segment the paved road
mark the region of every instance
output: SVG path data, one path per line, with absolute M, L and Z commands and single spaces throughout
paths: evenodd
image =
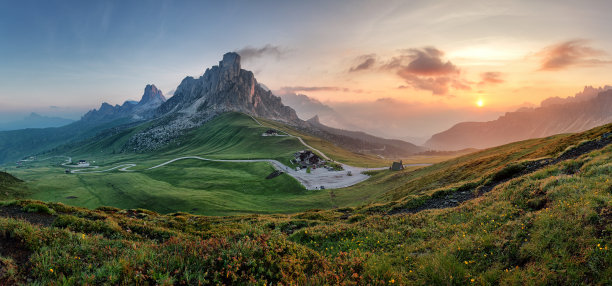
M 216 162 L 243 163 L 264 162 L 269 163 L 276 169 L 284 172 L 298 180 L 306 189 L 311 190 L 318 189 L 322 186 L 326 189 L 333 189 L 347 187 L 351 186 L 366 180 L 370 177 L 362 172 L 368 171 L 383 170 L 388 169 L 388 167 L 372 168 L 366 168 L 356 167 L 340 163 L 344 169 L 343 171 L 331 171 L 324 168 L 312 169 L 308 174 L 305 169 L 300 170 L 296 170 L 283 164 L 277 160 L 269 159 L 213 159 L 196 156 L 185 156 L 176 158 L 146 169 L 150 170 L 162 167 L 177 161 L 191 159 Z M 102 173 L 117 170 L 125 172 L 135 172 L 127 169 L 137 166 L 131 162 L 102 170 L 98 170 L 100 166 L 91 166 L 87 168 L 72 170 L 71 173 Z M 326 160 L 331 161 L 331 159 L 322 152 L 305 143 L 301 137 L 292 135 L 285 132 L 289 136 L 296 138 L 306 147 L 318 153 Z M 414 166 L 427 166 L 432 164 L 406 164 L 405 167 Z M 68 165 L 72 162 L 71 157 L 65 157 L 69 159 L 63 165 L 67 167 L 72 167 Z M 254 117 L 249 115 L 257 124 L 264 126 Z

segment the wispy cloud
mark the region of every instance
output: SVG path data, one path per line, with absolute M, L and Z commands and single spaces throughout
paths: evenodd
M 491 85 L 500 84 L 504 82 L 503 75 L 501 72 L 485 72 L 480 74 L 481 78 L 481 81 L 477 84 L 481 85 L 485 85 L 489 84 Z
M 351 89 L 342 87 L 330 86 L 284 86 L 279 89 L 274 91 L 275 94 L 293 94 L 303 92 L 313 92 L 326 91 L 345 92 L 362 93 L 364 90 L 356 89 Z
M 355 61 L 357 64 L 349 69 L 349 72 L 353 72 L 371 69 L 375 66 L 376 62 L 376 55 L 374 54 L 369 54 L 367 55 L 363 55 L 356 58 Z
M 609 58 L 605 58 L 609 55 L 604 51 L 593 48 L 587 45 L 590 41 L 579 39 L 575 40 L 572 40 L 546 47 L 536 55 L 541 58 L 540 70 L 545 71 L 558 70 L 565 69 L 572 66 L 593 66 L 605 64 L 611 64 L 612 62 Z
M 285 50 L 278 46 L 270 45 L 272 44 L 268 44 L 259 48 L 247 46 L 237 50 L 236 51 L 241 57 L 244 60 L 249 60 L 269 56 L 275 57 L 278 59 L 282 57 L 286 52 Z

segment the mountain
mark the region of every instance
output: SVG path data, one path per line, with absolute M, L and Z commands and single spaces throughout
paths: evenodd
M 412 155 L 425 150 L 425 148 L 415 145 L 411 143 L 396 139 L 386 139 L 378 137 L 359 131 L 352 131 L 334 128 L 323 125 L 319 120 L 319 116 L 315 116 L 307 121 L 309 127 L 306 131 L 311 134 L 329 141 L 353 152 L 379 155 L 388 158 L 399 158 Z
M 287 93 L 278 95 L 282 100 L 283 103 L 291 107 L 295 110 L 299 117 L 304 119 L 309 118 L 316 116 L 322 116 L 330 114 L 334 114 L 336 112 L 329 106 L 324 104 L 318 100 L 307 96 L 308 95 L 293 93 Z
M 20 120 L 13 121 L 0 124 L 0 131 L 14 130 L 30 128 L 37 128 L 58 127 L 66 125 L 75 121 L 73 120 L 64 118 L 43 116 L 33 112 L 28 116 Z
M 93 121 L 106 122 L 118 119 L 124 117 L 128 117 L 134 120 L 150 119 L 155 115 L 154 111 L 167 100 L 166 99 L 161 91 L 154 85 L 150 84 L 145 87 L 144 92 L 139 102 L 129 101 L 124 102 L 122 105 L 117 105 L 113 106 L 105 102 L 101 105 L 99 109 L 95 109 L 91 110 L 84 115 L 83 114 L 82 120 L 87 121 Z
M 130 127 L 152 117 L 155 111 L 165 100 L 162 93 L 153 85 L 147 85 L 141 100 L 137 103 L 127 101 L 121 106 L 117 105 L 113 106 L 104 102 L 99 109 L 87 112 L 80 120 L 64 126 L 36 129 L 25 129 L 6 131 L 0 131 L 0 163 L 19 159 L 26 156 L 53 149 L 65 144 L 71 144 L 103 134 L 109 135 Z
M 184 79 L 176 89 L 173 96 L 156 110 L 157 119 L 151 127 L 133 136 L 127 146 L 128 150 L 152 150 L 160 148 L 175 139 L 186 131 L 199 126 L 224 112 L 240 112 L 254 116 L 262 117 L 295 125 L 302 123 L 293 109 L 282 104 L 281 99 L 258 83 L 252 72 L 241 68 L 240 55 L 233 52 L 225 54 L 217 66 L 207 69 L 201 77 L 197 78 L 189 76 Z
M 440 150 L 458 150 L 468 148 L 477 148 L 481 149 L 527 139 L 544 137 L 556 134 L 565 133 L 580 132 L 601 125 L 612 122 L 612 90 L 606 90 L 589 99 L 582 100 L 583 96 L 571 99 L 558 101 L 554 105 L 551 100 L 545 102 L 541 107 L 522 109 L 518 111 L 507 113 L 496 120 L 487 122 L 466 122 L 460 123 L 443 132 L 434 135 L 426 142 L 425 146 L 431 149 Z
M 596 97 L 600 93 L 612 89 L 612 86 L 605 85 L 607 86 L 595 88 L 591 86 L 585 86 L 582 92 L 577 93 L 575 96 L 571 96 L 566 98 L 556 97 L 550 97 L 542 101 L 540 105 L 543 107 L 547 107 L 549 106 L 569 103 L 573 103 L 591 100 Z

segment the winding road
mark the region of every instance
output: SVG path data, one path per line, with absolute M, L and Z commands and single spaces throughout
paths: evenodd
M 319 189 L 323 187 L 326 189 L 334 189 L 348 187 L 366 180 L 370 177 L 362 172 L 368 171 L 383 170 L 388 169 L 388 167 L 372 168 L 366 168 L 356 167 L 340 163 L 344 169 L 343 171 L 334 171 L 323 168 L 311 169 L 309 174 L 305 169 L 297 170 L 287 166 L 276 160 L 270 159 L 213 159 L 196 156 L 184 156 L 175 158 L 144 170 L 150 170 L 162 167 L 180 160 L 187 160 L 192 159 L 205 161 L 218 162 L 248 163 L 261 162 L 269 163 L 276 169 L 284 172 L 298 180 L 306 189 L 311 190 Z M 91 173 L 102 173 L 116 170 L 126 172 L 136 172 L 133 170 L 127 170 L 138 165 L 131 163 L 127 163 L 103 170 L 98 170 L 100 166 L 92 166 L 81 169 L 72 170 L 69 172 L 82 174 Z M 306 143 L 301 137 L 292 135 L 282 131 L 289 136 L 298 139 L 302 145 L 318 153 L 326 160 L 331 161 L 331 159 L 319 150 L 314 148 Z M 72 163 L 72 158 L 65 156 L 55 156 L 69 158 L 62 165 L 66 167 L 77 167 L 76 165 L 67 165 Z M 427 166 L 432 164 L 406 164 L 405 167 L 414 166 Z M 259 126 L 264 126 L 254 117 L 249 115 Z

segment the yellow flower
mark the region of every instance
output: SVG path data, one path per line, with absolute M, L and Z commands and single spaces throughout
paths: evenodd
M 469 281 L 474 282 L 475 282 L 475 279 L 473 278 Z
M 51 267 L 49 270 L 52 274 L 54 271 Z
M 392 278 L 389 282 L 389 283 L 394 284 L 395 282 L 394 278 L 393 280 Z
M 468 262 L 469 261 L 464 261 L 464 265 L 465 263 L 467 266 Z

